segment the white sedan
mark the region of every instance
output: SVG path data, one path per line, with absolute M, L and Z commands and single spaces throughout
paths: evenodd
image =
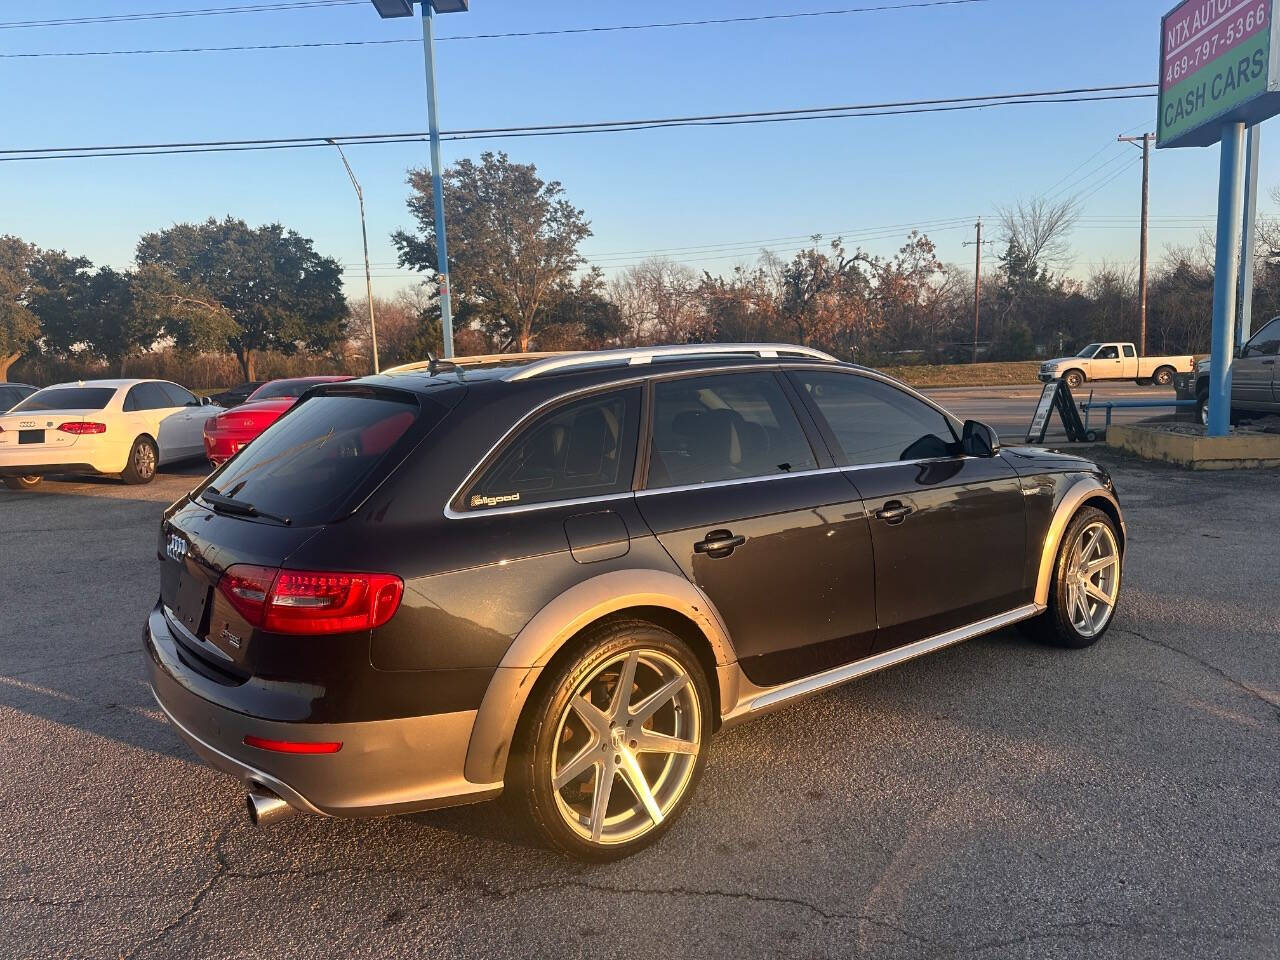
M 22 489 L 33 487 L 47 474 L 78 473 L 119 475 L 126 483 L 145 484 L 153 480 L 158 465 L 204 455 L 203 432 L 204 422 L 224 409 L 204 401 L 182 387 L 166 381 L 125 379 L 58 384 L 39 390 L 0 417 L 0 476 L 7 487 Z

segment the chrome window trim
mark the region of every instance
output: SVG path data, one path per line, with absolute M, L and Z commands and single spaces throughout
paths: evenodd
M 907 466 L 955 460 L 980 459 L 964 454 L 951 456 L 850 465 L 670 487 L 633 489 L 613 494 L 550 501 L 489 509 L 457 510 L 453 506 L 495 453 L 534 418 L 550 407 L 588 395 L 663 380 L 722 373 L 769 370 L 809 369 L 830 372 L 833 368 L 830 362 L 794 362 L 783 365 L 752 363 L 658 372 L 652 368 L 631 377 L 574 389 L 547 399 L 523 415 L 483 454 L 446 501 L 444 517 L 453 520 L 531 512 L 538 510 L 603 503 L 627 498 L 761 482 L 811 475 L 840 472 L 850 473 L 893 466 Z M 954 426 L 959 420 L 943 408 L 906 384 L 871 369 L 840 363 L 838 368 L 852 375 L 867 376 L 902 390 L 939 412 Z M 777 358 L 790 361 L 791 357 Z

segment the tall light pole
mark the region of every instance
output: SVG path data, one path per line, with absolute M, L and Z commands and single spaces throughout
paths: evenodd
M 339 143 L 332 139 L 327 141 L 336 147 L 339 153 L 357 195 L 360 211 L 367 297 L 370 326 L 373 367 L 375 374 L 380 372 L 374 305 L 371 283 L 371 272 L 368 248 L 366 218 L 362 189 Z
M 446 359 L 454 356 L 451 304 L 438 120 L 438 110 L 434 62 L 434 18 L 436 13 L 467 12 L 470 0 L 419 0 L 421 8 L 430 136 L 430 150 L 439 287 L 442 324 L 443 354 Z M 414 0 L 372 0 L 379 14 L 385 18 L 412 16 Z

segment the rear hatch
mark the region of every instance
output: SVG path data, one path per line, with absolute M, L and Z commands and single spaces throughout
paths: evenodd
M 238 682 L 256 674 L 287 672 L 294 652 L 314 662 L 328 638 L 278 636 L 249 621 L 233 601 L 231 587 L 240 575 L 270 580 L 271 573 L 287 566 L 290 556 L 323 528 L 350 515 L 397 468 L 447 412 L 450 406 L 415 392 L 341 383 L 308 395 L 234 459 L 166 512 L 157 549 L 161 567 L 161 601 L 177 639 L 223 682 Z

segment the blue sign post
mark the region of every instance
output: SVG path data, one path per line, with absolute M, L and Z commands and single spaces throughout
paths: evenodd
M 445 359 L 454 357 L 453 332 L 441 161 L 434 59 L 434 18 L 436 13 L 466 12 L 470 0 L 419 0 L 421 8 L 428 106 L 431 169 L 434 207 L 434 223 L 437 251 L 437 267 L 442 326 L 443 355 Z M 372 0 L 382 18 L 412 16 L 414 0 Z
M 1161 20 L 1160 90 L 1157 123 L 1157 148 L 1221 145 L 1211 362 L 1208 404 L 1208 435 L 1225 436 L 1231 428 L 1231 368 L 1234 357 L 1238 297 L 1247 298 L 1252 291 L 1240 291 L 1241 238 L 1245 208 L 1253 211 L 1256 198 L 1256 178 L 1252 175 L 1246 187 L 1244 168 L 1245 132 L 1280 111 L 1280 28 L 1273 15 L 1276 0 L 1183 0 Z M 1251 163 L 1256 171 L 1256 136 L 1251 134 Z

